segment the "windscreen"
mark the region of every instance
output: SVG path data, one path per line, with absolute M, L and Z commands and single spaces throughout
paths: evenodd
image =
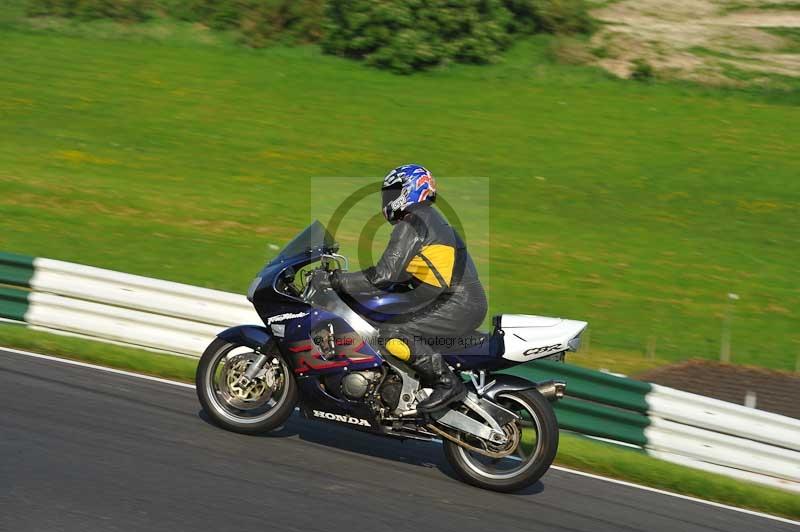
M 335 245 L 332 238 L 325 228 L 319 221 L 315 220 L 284 247 L 272 262 L 283 260 L 302 254 L 310 250 L 322 247 L 328 250 Z

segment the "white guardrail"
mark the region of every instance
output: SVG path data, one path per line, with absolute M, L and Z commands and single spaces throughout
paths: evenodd
M 652 385 L 652 390 L 646 397 L 650 424 L 645 430 L 648 453 L 666 460 L 717 473 L 800 492 L 800 420 L 658 385 Z
M 29 283 L 33 291 L 29 299 L 29 308 L 24 321 L 35 327 L 62 331 L 191 356 L 198 357 L 221 329 L 240 324 L 260 324 L 261 320 L 246 297 L 241 295 L 55 260 L 36 258 L 35 272 Z
M 200 355 L 220 329 L 239 324 L 260 324 L 261 320 L 244 296 L 235 294 L 43 258 L 35 258 L 35 272 L 30 281 L 29 305 L 24 321 L 36 328 L 91 337 L 97 339 L 196 357 Z M 655 385 L 646 398 L 650 425 L 645 430 L 648 453 L 670 461 L 800 492 L 800 420 L 794 419 L 660 386 Z
M 739 437 L 800 452 L 800 420 L 731 403 L 658 385 L 652 385 L 652 390 L 646 397 L 650 418 L 654 417 L 715 432 Z M 800 459 L 794 465 L 800 469 Z

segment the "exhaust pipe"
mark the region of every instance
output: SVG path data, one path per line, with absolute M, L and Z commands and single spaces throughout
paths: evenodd
M 549 380 L 547 381 L 543 381 L 536 384 L 536 388 L 544 397 L 550 401 L 555 401 L 561 399 L 564 395 L 566 387 L 566 383 L 564 381 L 556 380 Z

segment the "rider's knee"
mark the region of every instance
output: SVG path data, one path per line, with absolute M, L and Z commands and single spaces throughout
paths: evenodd
M 386 342 L 386 349 L 390 354 L 399 359 L 406 362 L 410 360 L 412 355 L 410 346 L 408 344 L 403 338 L 393 337 Z

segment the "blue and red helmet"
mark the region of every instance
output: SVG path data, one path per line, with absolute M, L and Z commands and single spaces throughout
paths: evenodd
M 415 164 L 408 164 L 396 168 L 387 174 L 384 179 L 382 189 L 382 210 L 387 221 L 393 222 L 401 218 L 404 212 L 412 205 L 427 202 L 434 203 L 436 196 L 436 186 L 434 177 L 426 168 Z

